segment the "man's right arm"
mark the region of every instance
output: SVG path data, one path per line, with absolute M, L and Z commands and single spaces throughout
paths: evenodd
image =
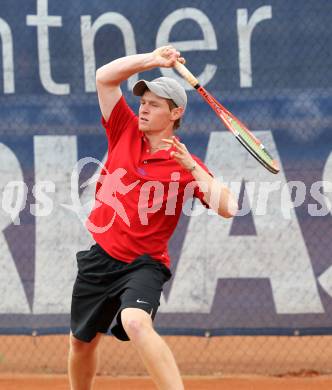
M 158 67 L 173 67 L 177 61 L 184 63 L 184 59 L 180 57 L 180 53 L 170 46 L 166 46 L 157 49 L 150 53 L 133 55 L 117 59 L 99 68 L 96 73 L 96 83 L 99 103 L 102 115 L 107 122 L 114 107 L 121 97 L 122 93 L 120 88 L 120 84 L 134 74 L 146 71 Z

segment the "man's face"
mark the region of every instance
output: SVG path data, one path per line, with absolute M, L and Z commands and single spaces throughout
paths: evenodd
M 140 100 L 139 115 L 139 130 L 145 132 L 149 132 L 151 131 L 156 132 L 165 130 L 169 126 L 173 126 L 174 121 L 172 113 L 170 110 L 167 100 L 158 96 L 151 91 L 147 90 L 142 96 Z

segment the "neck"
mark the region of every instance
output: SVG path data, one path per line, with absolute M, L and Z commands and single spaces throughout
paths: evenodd
M 174 134 L 173 130 L 164 130 L 166 131 L 158 132 L 147 132 L 146 131 L 145 136 L 149 141 L 152 152 L 153 151 L 160 149 L 168 149 L 171 147 L 170 146 L 161 140 L 164 138 L 172 139 L 170 138 L 175 135 Z

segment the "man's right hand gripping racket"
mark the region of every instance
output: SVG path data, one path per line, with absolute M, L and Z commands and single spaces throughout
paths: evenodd
M 177 61 L 175 68 L 180 74 L 190 85 L 196 89 L 206 102 L 207 102 L 227 128 L 247 150 L 254 157 L 267 169 L 276 175 L 280 170 L 278 162 L 269 154 L 259 139 L 256 138 L 245 125 L 224 107 L 209 93 L 202 87 L 194 76 L 184 65 Z

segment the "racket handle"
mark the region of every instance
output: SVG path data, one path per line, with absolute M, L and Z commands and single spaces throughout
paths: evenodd
M 175 68 L 178 72 L 191 86 L 195 88 L 198 84 L 199 86 L 199 81 L 195 77 L 184 65 L 179 62 L 176 62 L 175 66 L 174 66 Z

